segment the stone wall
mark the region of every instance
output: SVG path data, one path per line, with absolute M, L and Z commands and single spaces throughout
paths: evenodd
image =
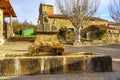
M 3 10 L 0 9 L 0 45 L 4 43 L 3 36 Z
M 70 28 L 74 29 L 75 32 L 75 28 L 70 21 L 71 20 L 66 19 L 54 18 L 49 18 L 50 20 L 50 26 L 52 30 L 53 23 L 55 19 L 56 23 L 57 29 L 58 30 L 62 27 L 67 27 L 69 29 Z
M 53 14 L 54 12 L 54 7 L 51 5 L 44 4 L 40 4 L 40 10 L 43 12 L 47 12 L 49 14 Z
M 17 75 L 38 74 L 51 74 L 66 73 L 70 73 L 87 72 L 101 72 L 112 71 L 112 61 L 111 57 L 107 56 L 93 55 L 65 55 L 67 56 L 63 55 L 65 56 L 36 56 L 32 57 L 28 56 L 24 57 L 25 56 L 17 57 L 12 57 L 0 58 L 0 76 Z
M 106 43 L 115 43 L 120 44 L 120 33 L 118 34 L 110 34 L 106 35 L 106 38 L 105 36 L 104 41 L 106 41 Z

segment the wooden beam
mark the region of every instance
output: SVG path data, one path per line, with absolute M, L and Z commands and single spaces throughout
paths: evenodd
M 10 17 L 10 15 L 9 14 L 5 14 L 2 16 L 6 17 Z M 16 17 L 16 15 L 12 15 L 12 17 Z
M 10 1 L 8 0 L 0 0 L 1 1 Z
M 3 10 L 14 10 L 11 8 L 0 8 Z

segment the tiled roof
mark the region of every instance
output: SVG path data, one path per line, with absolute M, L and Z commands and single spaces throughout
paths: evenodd
M 90 20 L 97 20 L 109 22 L 107 20 L 96 17 L 90 17 Z
M 59 14 L 48 14 L 48 17 L 51 18 L 57 18 L 64 19 L 68 19 L 65 15 Z M 94 21 L 95 20 L 99 20 L 108 22 L 109 21 L 96 17 L 89 17 L 91 18 L 89 19 Z
M 14 17 L 16 17 L 16 15 L 13 8 L 12 7 L 12 6 L 9 0 L 0 0 L 0 9 L 4 10 L 3 11 L 3 15 L 6 17 L 10 17 L 12 15 Z
M 112 27 L 101 25 L 94 25 L 95 27 L 108 29 L 117 30 L 119 29 L 117 29 Z
M 120 23 L 114 22 L 109 22 L 109 26 L 110 25 L 120 26 Z
M 53 7 L 53 5 L 44 4 L 40 4 L 44 6 L 49 6 Z
M 57 14 L 48 14 L 48 17 L 51 18 L 57 18 L 64 19 L 68 19 L 65 15 Z

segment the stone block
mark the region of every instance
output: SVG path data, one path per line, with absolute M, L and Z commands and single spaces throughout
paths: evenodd
M 41 61 L 40 63 L 41 59 L 23 59 L 21 60 L 20 61 L 20 65 L 22 65 L 21 68 L 21 73 L 22 75 L 29 74 L 41 74 L 41 63 L 40 65 Z
M 102 56 L 100 57 L 94 57 L 91 59 L 91 63 L 93 72 L 108 72 L 112 71 L 112 58 L 109 56 Z
M 45 75 L 47 73 L 53 74 L 57 73 L 55 74 L 62 73 L 63 73 L 63 58 L 61 57 L 52 57 L 50 58 L 46 58 L 45 60 L 44 67 L 44 71 Z
M 84 57 L 83 56 L 81 57 L 66 57 L 66 73 L 70 73 L 79 72 L 83 72 L 84 70 L 83 71 L 84 61 Z
M 14 60 L 12 59 L 3 59 L 5 60 L 0 60 L 0 76 L 10 75 L 8 76 L 14 75 L 15 71 L 14 72 L 14 67 L 13 63 L 14 65 Z

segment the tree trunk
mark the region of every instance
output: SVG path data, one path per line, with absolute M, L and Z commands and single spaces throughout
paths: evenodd
M 75 42 L 81 42 L 81 38 L 80 33 L 81 30 L 79 26 L 77 29 L 76 27 L 76 34 L 75 39 L 76 37 Z

